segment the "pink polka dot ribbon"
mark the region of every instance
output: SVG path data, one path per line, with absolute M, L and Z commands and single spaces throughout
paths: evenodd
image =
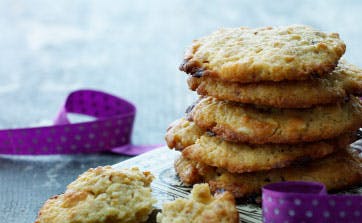
M 57 154 L 90 153 L 108 151 L 128 155 L 136 155 L 150 150 L 158 146 L 136 146 L 131 144 L 131 136 L 133 124 L 136 112 L 136 107 L 131 103 L 125 100 L 103 92 L 92 90 L 79 90 L 69 94 L 64 105 L 57 116 L 53 126 L 49 126 L 30 128 L 10 129 L 0 130 L 0 154 L 7 154 L 31 155 L 44 154 Z M 86 115 L 94 117 L 96 120 L 72 124 L 67 117 L 67 113 L 73 113 Z
M 362 222 L 362 195 L 328 195 L 325 186 L 322 184 L 314 182 L 282 182 L 280 183 L 275 183 L 264 186 L 262 190 L 262 199 L 263 221 L 267 223 L 284 223 L 309 222 L 328 223 L 337 222 L 360 223 Z

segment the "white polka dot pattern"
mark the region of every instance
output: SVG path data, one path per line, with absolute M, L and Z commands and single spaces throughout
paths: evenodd
M 345 222 L 358 223 L 362 222 L 361 214 L 362 206 L 362 196 L 356 195 L 328 195 L 324 185 L 313 182 L 283 182 L 266 185 L 263 189 L 262 194 L 263 220 L 268 223 L 273 222 Z
M 132 130 L 136 109 L 133 104 L 122 99 L 109 94 L 98 91 L 90 90 L 79 90 L 70 94 L 55 121 L 55 125 L 46 127 L 0 130 L 0 154 L 19 154 L 23 155 L 30 154 L 34 155 L 39 154 L 57 154 L 80 153 L 85 153 L 105 151 L 111 151 L 128 155 L 136 155 L 154 148 L 154 146 L 131 146 L 130 142 Z M 95 117 L 97 120 L 81 123 L 71 124 L 67 117 L 67 113 L 76 113 Z

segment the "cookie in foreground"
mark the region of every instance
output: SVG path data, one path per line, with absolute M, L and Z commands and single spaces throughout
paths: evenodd
M 184 223 L 188 222 L 199 223 L 205 222 L 212 223 L 235 223 L 239 222 L 239 216 L 236 207 L 234 198 L 230 192 L 226 192 L 212 196 L 209 188 L 208 184 L 196 184 L 193 188 L 190 195 L 190 199 L 178 198 L 173 201 L 165 203 L 163 205 L 162 213 L 159 213 L 157 217 L 157 223 Z
M 215 97 L 220 100 L 226 100 L 250 104 L 262 105 L 280 108 L 307 108 L 317 105 L 337 103 L 341 102 L 350 95 L 362 95 L 362 69 L 355 66 L 344 61 L 340 61 L 336 69 L 332 72 L 322 77 L 316 77 L 301 81 L 262 82 L 254 83 L 242 83 L 226 81 L 211 77 L 205 76 L 199 78 L 193 77 L 188 77 L 188 84 L 190 89 L 196 91 L 199 95 Z
M 362 164 L 361 159 L 357 159 L 350 153 L 342 150 L 341 152 L 329 155 L 328 157 L 301 165 L 295 165 L 283 168 L 268 170 L 270 171 L 263 171 L 239 174 L 231 173 L 223 169 L 213 167 L 181 157 L 175 163 L 175 169 L 181 180 L 185 183 L 190 185 L 202 182 L 207 182 L 210 186 L 212 193 L 221 190 L 225 190 L 229 191 L 237 198 L 247 198 L 261 193 L 261 188 L 265 185 L 270 183 L 286 181 L 311 181 L 320 182 L 326 185 L 327 190 L 339 190 L 353 186 L 361 185 L 362 181 Z
M 255 29 L 242 27 L 238 28 L 229 28 L 221 29 L 209 35 L 194 41 L 192 45 L 187 51 L 184 57 L 184 60 L 179 69 L 196 77 L 205 76 L 216 77 L 223 80 L 241 82 L 245 83 L 249 82 L 270 81 L 295 80 L 305 80 L 316 74 L 322 76 L 332 71 L 336 66 L 340 58 L 344 53 L 346 48 L 345 44 L 339 37 L 338 33 L 332 33 L 328 34 L 304 25 L 293 25 L 289 26 L 256 28 Z
M 147 221 L 149 215 L 153 210 L 152 206 L 156 201 L 151 195 L 151 190 L 150 185 L 154 177 L 150 172 L 142 172 L 137 168 L 116 170 L 109 166 L 99 167 L 94 169 L 90 169 L 81 175 L 74 181 L 67 186 L 67 190 L 63 194 L 55 196 L 46 201 L 44 205 L 40 210 L 37 219 L 34 223 L 63 223 L 80 222 L 84 223 L 119 222 L 135 223 Z
M 211 97 L 206 97 L 202 99 L 197 103 L 189 114 L 197 126 L 205 130 L 209 130 L 213 132 L 218 136 L 228 141 L 243 142 L 254 144 L 277 143 L 286 143 L 290 144 L 317 141 L 336 137 L 344 133 L 355 131 L 362 126 L 362 106 L 360 100 L 356 97 L 351 96 L 349 100 L 343 103 L 334 104 L 325 106 L 317 106 L 306 109 L 279 109 L 267 107 L 260 107 L 249 105 L 235 103 L 227 101 L 221 101 Z

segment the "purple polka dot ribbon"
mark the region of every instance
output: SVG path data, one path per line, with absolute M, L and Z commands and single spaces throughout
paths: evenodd
M 337 222 L 362 223 L 362 195 L 328 195 L 325 186 L 322 184 L 314 182 L 282 182 L 280 183 L 275 183 L 264 186 L 262 190 L 262 199 L 263 221 L 267 223 L 280 223 L 309 222 L 328 223 Z
M 136 107 L 131 103 L 125 100 L 103 92 L 92 90 L 79 90 L 69 94 L 64 105 L 57 116 L 53 126 L 0 130 L 0 154 L 7 154 L 31 155 L 46 154 L 61 154 L 84 153 L 90 153 L 108 151 L 126 155 L 136 155 L 150 150 L 158 146 L 135 146 L 131 144 L 131 136 L 133 124 L 136 112 Z M 94 117 L 96 120 L 72 124 L 67 117 L 67 113 L 73 113 L 86 115 Z

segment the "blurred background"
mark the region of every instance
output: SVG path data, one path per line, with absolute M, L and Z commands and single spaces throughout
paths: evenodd
M 300 23 L 310 25 L 327 32 L 338 32 L 347 45 L 346 59 L 358 65 L 362 65 L 361 55 L 362 49 L 362 1 L 239 1 L 193 1 L 189 0 L 179 1 L 143 0 L 123 1 L 107 0 L 103 1 L 79 0 L 45 1 L 41 0 L 1 0 L 0 6 L 0 98 L 2 105 L 0 109 L 0 128 L 50 124 L 67 94 L 71 91 L 81 88 L 92 88 L 107 91 L 133 101 L 137 105 L 138 111 L 133 138 L 135 144 L 163 143 L 164 133 L 169 123 L 175 119 L 182 116 L 187 106 L 196 98 L 196 94 L 188 90 L 186 83 L 186 75 L 178 70 L 185 49 L 193 39 L 206 35 L 221 27 L 249 26 L 254 27 Z
M 134 144 L 163 144 L 165 131 L 168 125 L 174 120 L 183 116 L 186 108 L 198 97 L 187 88 L 186 75 L 178 70 L 178 65 L 182 62 L 184 50 L 195 39 L 208 34 L 219 28 L 245 26 L 254 27 L 299 24 L 306 24 L 327 32 L 338 32 L 347 45 L 347 51 L 344 57 L 354 64 L 362 66 L 362 1 L 355 0 L 333 1 L 279 1 L 257 0 L 250 1 L 234 0 L 210 0 L 206 1 L 186 0 L 163 1 L 159 0 L 134 0 L 130 1 L 102 0 L 0 0 L 0 128 L 11 128 L 51 124 L 53 119 L 68 93 L 81 88 L 91 88 L 106 91 L 125 98 L 135 103 L 138 109 L 134 129 L 133 140 Z M 104 153 L 99 154 L 56 156 L 0 156 L 0 222 L 8 222 L 25 223 L 34 221 L 37 212 L 45 200 L 52 196 L 63 192 L 66 186 L 79 174 L 91 167 L 116 163 L 130 157 Z

